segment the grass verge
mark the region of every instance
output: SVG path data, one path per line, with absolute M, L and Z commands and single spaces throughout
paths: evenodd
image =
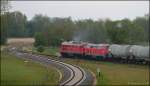
M 24 61 L 26 60 L 19 59 L 17 58 L 13 55 L 9 54 L 5 52 L 1 52 L 1 86 L 19 85 L 25 86 L 29 85 L 33 86 L 34 85 L 56 85 L 58 84 L 59 76 L 58 72 L 52 67 L 50 66 L 46 67 L 38 63 L 30 61 L 26 62 Z

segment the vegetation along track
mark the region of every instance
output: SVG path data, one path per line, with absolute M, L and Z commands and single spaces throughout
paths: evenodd
M 81 68 L 80 67 L 69 64 L 67 64 L 63 62 L 57 60 L 46 58 L 45 59 L 43 55 L 39 55 L 28 53 L 23 53 L 18 51 L 14 51 L 17 56 L 25 58 L 25 59 L 29 59 L 34 60 L 39 62 L 51 64 L 59 68 L 57 69 L 60 69 L 60 65 L 63 70 L 63 74 L 64 73 L 62 78 L 59 84 L 62 85 L 84 85 L 86 84 L 90 85 L 94 84 L 92 83 L 87 82 L 91 80 L 93 81 L 93 79 L 92 75 L 90 79 L 89 76 L 91 75 L 87 74 L 87 71 L 86 71 Z M 85 76 L 88 75 L 88 78 Z

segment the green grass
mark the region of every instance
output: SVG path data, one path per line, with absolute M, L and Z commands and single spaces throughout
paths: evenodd
M 57 53 L 58 51 L 59 53 L 59 48 L 57 47 L 44 47 L 44 51 L 43 52 L 39 52 L 38 53 L 37 48 L 33 47 L 28 47 L 30 48 L 24 48 L 23 50 L 27 51 L 31 51 L 35 53 L 43 54 L 48 55 L 56 55 Z
M 52 55 L 56 55 L 56 53 L 60 50 L 56 47 L 45 47 L 44 53 L 43 51 L 42 54 Z
M 86 69 L 90 70 L 96 74 L 97 80 L 97 84 L 100 85 L 135 85 L 133 84 L 140 85 L 148 85 L 149 83 L 149 68 L 148 66 L 144 66 L 127 64 L 115 64 L 110 62 L 94 61 L 84 60 L 64 58 L 67 59 L 64 61 L 71 64 L 75 64 L 80 66 Z M 97 75 L 97 68 L 100 68 L 101 72 L 101 76 L 99 78 Z
M 81 66 L 81 67 L 91 71 L 96 75 L 97 81 L 97 85 L 149 85 L 149 67 L 147 66 L 138 65 L 130 64 L 119 64 L 119 63 L 117 64 L 110 62 L 96 61 L 76 59 L 67 58 L 63 58 L 66 60 L 63 60 L 67 63 L 73 64 Z M 46 49 L 44 52 L 44 54 L 51 54 L 53 51 L 53 54 L 58 52 L 58 49 L 57 49 L 49 48 L 51 49 Z M 97 75 L 97 68 L 100 68 L 101 72 L 101 76 L 99 78 Z
M 33 85 L 31 86 L 36 85 L 54 85 L 58 84 L 59 75 L 57 71 L 52 67 L 51 66 L 47 67 L 47 68 L 42 65 L 41 64 L 30 61 L 26 63 L 25 64 L 24 60 L 16 58 L 14 55 L 9 54 L 5 52 L 1 52 L 1 86 L 19 85 Z

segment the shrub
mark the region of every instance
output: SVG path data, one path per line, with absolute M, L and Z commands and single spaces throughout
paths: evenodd
M 44 47 L 41 45 L 37 47 L 37 51 L 39 52 L 43 52 L 44 51 Z

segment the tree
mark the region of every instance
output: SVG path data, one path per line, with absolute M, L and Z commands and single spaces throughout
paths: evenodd
M 61 40 L 72 40 L 73 30 L 74 32 L 75 26 L 71 19 L 69 18 L 53 18 L 52 20 L 51 18 L 51 23 L 49 27 L 48 34 L 49 45 L 53 45 L 56 46 L 61 45 L 59 44 L 63 41 Z
M 27 27 L 28 31 L 27 32 L 32 36 L 34 36 L 36 32 L 47 32 L 48 28 L 50 24 L 50 22 L 49 17 L 41 15 L 42 14 L 37 14 L 39 15 L 35 15 L 32 20 L 28 22 L 28 29 Z
M 35 37 L 36 43 L 35 41 L 35 46 L 43 45 L 44 46 L 59 46 L 63 40 L 64 41 L 69 40 L 82 41 L 94 43 L 108 43 L 127 44 L 139 44 L 139 42 L 141 42 L 148 43 L 149 39 L 149 23 L 149 16 L 139 17 L 138 17 L 132 21 L 128 19 L 125 19 L 113 21 L 109 19 L 105 20 L 105 21 L 100 19 L 97 21 L 95 21 L 91 19 L 80 20 L 76 21 L 72 21 L 70 17 L 65 18 L 61 18 L 57 17 L 51 18 L 40 14 L 36 15 L 29 21 L 27 21 L 27 19 L 25 15 L 20 12 L 16 11 L 14 12 L 6 12 L 0 16 L 2 22 L 1 23 L 1 43 L 3 43 L 4 44 L 7 37 Z
M 1 23 L 1 40 L 0 41 L 1 45 L 5 44 L 6 43 L 7 35 L 7 27 L 8 27 L 7 23 L 8 25 L 7 20 L 7 16 L 5 15 L 0 15 Z
M 133 20 L 133 24 L 134 24 L 136 28 L 141 28 L 143 32 L 142 35 L 143 38 L 139 41 L 142 41 L 149 42 L 149 19 L 150 19 L 149 15 L 145 15 L 144 17 L 137 17 L 137 18 Z
M 26 30 L 26 25 L 27 19 L 25 15 L 20 12 L 16 11 L 14 12 L 12 12 L 8 14 L 8 25 L 9 23 L 8 32 L 8 37 L 25 37 L 27 33 Z
M 6 14 L 10 8 L 10 4 L 9 4 L 8 0 L 1 0 L 1 12 L 0 16 L 1 22 L 1 29 L 0 34 L 1 32 L 1 38 L 0 42 L 1 44 L 2 45 L 6 43 L 7 36 L 7 32 L 8 22 L 7 24 L 8 19 Z
M 35 42 L 34 46 L 46 46 L 47 44 L 47 40 L 41 32 L 36 32 L 35 35 L 34 39 L 35 37 Z
M 11 7 L 10 2 L 7 0 L 2 0 L 0 1 L 1 7 L 1 14 L 5 14 L 5 12 L 9 12 L 8 11 Z

